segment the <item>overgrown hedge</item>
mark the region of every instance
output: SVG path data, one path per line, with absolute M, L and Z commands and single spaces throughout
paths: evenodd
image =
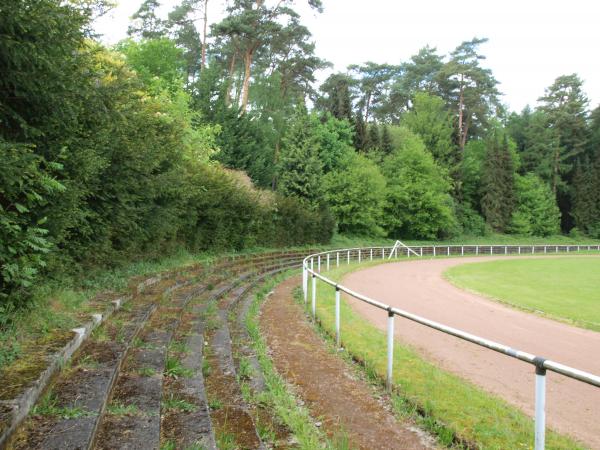
M 27 302 L 33 287 L 45 278 L 80 272 L 92 267 L 106 267 L 143 257 L 165 255 L 171 248 L 185 246 L 194 251 L 240 249 L 251 246 L 283 246 L 324 242 L 332 235 L 333 223 L 327 211 L 308 209 L 297 200 L 278 197 L 265 201 L 259 193 L 238 183 L 215 163 L 210 162 L 219 128 L 205 122 L 189 108 L 189 94 L 175 84 L 167 90 L 147 86 L 118 53 L 107 50 L 87 38 L 90 14 L 85 3 L 50 0 L 22 0 L 2 3 L 0 18 L 0 167 L 0 313 Z

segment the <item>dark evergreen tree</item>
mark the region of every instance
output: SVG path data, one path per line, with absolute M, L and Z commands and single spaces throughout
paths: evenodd
M 582 163 L 578 163 L 575 172 L 573 182 L 573 209 L 572 214 L 577 228 L 584 233 L 596 238 L 600 237 L 600 152 L 598 152 L 594 162 L 590 163 L 586 161 Z
M 329 76 L 320 89 L 323 94 L 316 102 L 316 107 L 324 112 L 328 112 L 338 119 L 346 119 L 352 122 L 353 111 L 352 110 L 352 89 L 356 82 L 352 78 L 342 73 Z
M 386 124 L 384 124 L 382 128 L 381 141 L 381 148 L 386 155 L 390 154 L 393 150 L 394 149 L 392 139 L 388 128 Z
M 368 146 L 368 139 L 367 128 L 362 116 L 362 112 L 359 111 L 354 120 L 354 124 L 355 132 L 354 136 L 353 141 L 354 146 L 357 151 L 366 151 Z
M 600 147 L 600 105 L 591 112 L 590 117 L 590 122 L 589 137 L 586 152 L 589 158 L 593 158 L 595 154 L 599 151 Z
M 290 128 L 282 140 L 281 157 L 279 167 L 279 178 L 278 189 L 283 195 L 297 198 L 309 205 L 316 208 L 322 202 L 323 196 L 321 180 L 323 174 L 321 162 L 318 157 L 319 151 L 318 138 L 304 107 L 298 107 L 297 111 L 291 121 Z
M 486 155 L 482 169 L 482 177 L 481 181 L 482 187 L 481 209 L 487 222 L 495 231 L 504 232 L 509 226 L 515 206 L 515 171 L 513 161 L 509 149 L 507 136 L 499 137 L 496 130 L 489 138 Z
M 381 148 L 381 142 L 378 124 L 374 123 L 369 126 L 368 143 L 368 150 L 379 149 Z

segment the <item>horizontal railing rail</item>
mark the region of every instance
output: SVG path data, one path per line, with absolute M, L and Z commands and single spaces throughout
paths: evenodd
M 351 248 L 325 251 L 307 256 L 302 262 L 304 302 L 308 304 L 308 278 L 312 278 L 311 310 L 313 318 L 316 318 L 317 279 L 335 288 L 335 329 L 337 346 L 341 346 L 340 321 L 340 304 L 341 292 L 381 310 L 385 311 L 388 317 L 387 326 L 387 362 L 386 385 L 388 390 L 392 390 L 394 330 L 394 317 L 399 316 L 436 330 L 528 363 L 535 367 L 535 450 L 545 449 L 545 422 L 546 372 L 550 371 L 596 387 L 600 387 L 600 376 L 595 375 L 534 354 L 511 347 L 443 324 L 378 301 L 348 288 L 322 275 L 322 269 L 329 271 L 333 263 L 337 267 L 344 263 L 368 261 L 378 259 L 406 257 L 413 258 L 428 256 L 505 255 L 519 255 L 573 253 L 584 251 L 600 251 L 600 245 L 558 245 L 552 244 L 538 245 L 455 245 L 401 246 L 397 244 L 389 247 L 384 246 L 361 248 Z

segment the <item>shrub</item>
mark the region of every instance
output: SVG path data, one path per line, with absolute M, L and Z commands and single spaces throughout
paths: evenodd
M 365 157 L 360 155 L 354 155 L 348 162 L 345 169 L 331 172 L 325 176 L 324 181 L 325 197 L 336 219 L 339 232 L 350 234 L 380 236 L 384 234 L 381 224 L 386 193 L 386 181 L 376 164 Z

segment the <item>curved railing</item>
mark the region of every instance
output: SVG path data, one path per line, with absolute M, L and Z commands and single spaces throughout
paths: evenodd
M 359 262 L 379 259 L 404 257 L 409 258 L 428 256 L 501 255 L 568 253 L 575 253 L 583 251 L 600 251 L 600 245 L 452 245 L 406 246 L 354 248 L 327 251 L 310 255 L 303 260 L 303 287 L 304 301 L 308 303 L 308 278 L 312 277 L 311 307 L 313 318 L 316 316 L 317 282 L 319 280 L 335 288 L 335 316 L 336 344 L 340 347 L 340 302 L 341 292 L 387 313 L 388 318 L 387 327 L 387 366 L 386 383 L 388 390 L 392 389 L 394 330 L 394 316 L 400 316 L 428 327 L 528 363 L 535 366 L 535 450 L 545 449 L 545 410 L 546 372 L 551 371 L 596 387 L 600 387 L 600 377 L 590 373 L 481 337 L 466 332 L 391 306 L 354 291 L 322 275 L 321 271 L 328 271 L 332 265 L 336 266 L 353 261 Z

